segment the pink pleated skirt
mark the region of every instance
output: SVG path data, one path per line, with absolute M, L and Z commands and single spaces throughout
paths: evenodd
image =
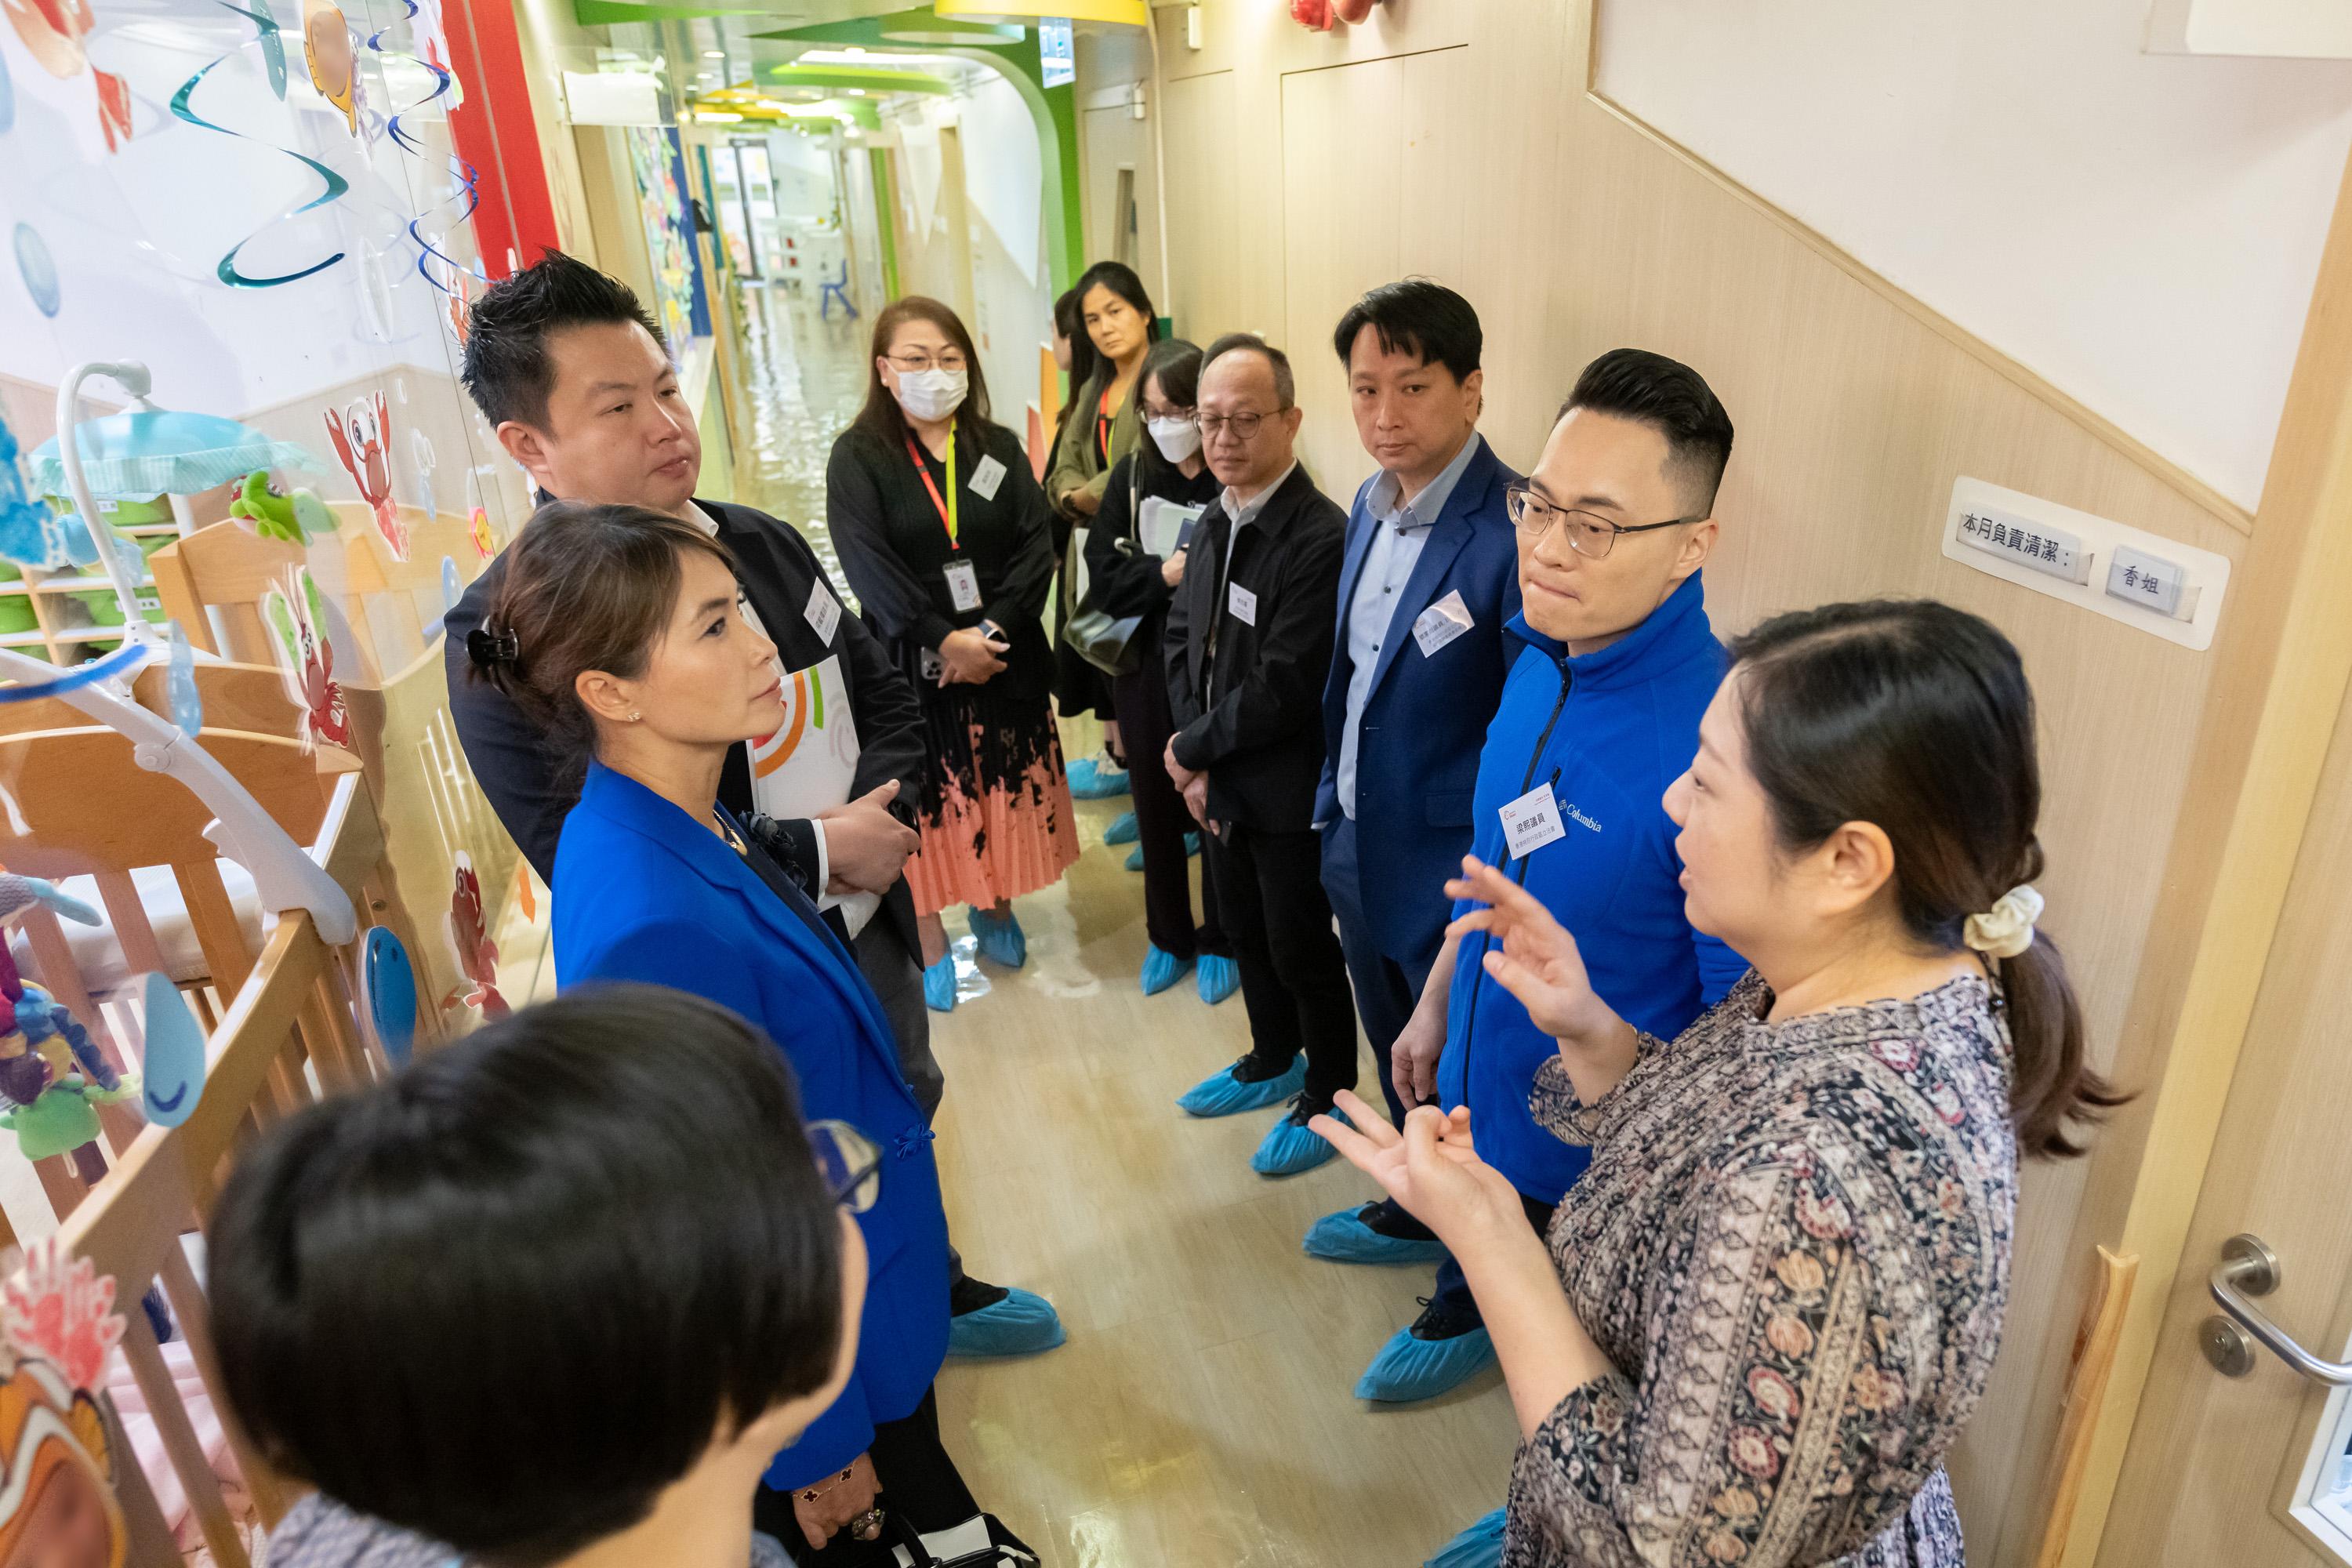
M 1078 858 L 1080 847 L 1057 734 L 1047 700 L 1002 698 L 991 686 L 921 690 L 933 747 L 933 774 L 919 816 L 919 847 L 905 870 L 919 914 L 932 915 L 959 903 L 984 908 L 1051 885 Z

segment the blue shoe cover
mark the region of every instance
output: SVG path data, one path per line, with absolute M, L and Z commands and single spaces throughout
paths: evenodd
M 1144 857 L 1139 843 L 1130 852 L 1124 863 L 1126 869 L 1131 872 L 1140 872 L 1144 867 Z
M 1502 1556 L 1507 1510 L 1498 1509 L 1475 1521 L 1424 1563 L 1423 1568 L 1499 1568 Z
M 1129 793 L 1129 775 L 1127 770 L 1105 766 L 1101 758 L 1087 758 L 1070 764 L 1066 770 L 1067 781 L 1072 796 L 1076 799 L 1109 798 Z
M 1197 857 L 1201 851 L 1201 836 L 1197 831 L 1185 834 L 1186 853 L 1188 857 Z
M 1434 1239 L 1391 1237 L 1375 1231 L 1360 1218 L 1361 1204 L 1327 1215 L 1316 1221 L 1306 1235 L 1302 1247 L 1308 1255 L 1340 1262 L 1366 1264 L 1416 1264 L 1438 1262 L 1446 1255 L 1444 1244 Z
M 1460 1384 L 1496 1361 L 1490 1331 L 1482 1327 L 1446 1340 L 1420 1340 L 1407 1327 L 1398 1331 L 1368 1366 L 1355 1388 L 1357 1398 L 1385 1403 L 1409 1403 L 1433 1397 Z
M 1148 943 L 1147 953 L 1140 973 L 1141 990 L 1146 996 L 1156 994 L 1172 986 L 1190 966 L 1190 962 Z
M 970 928 L 979 953 L 1006 968 L 1020 969 L 1025 962 L 1025 936 L 1014 916 L 1009 912 L 1001 918 L 974 907 L 969 912 Z
M 1066 1342 L 1065 1329 L 1053 1305 L 1043 1298 L 1019 1288 L 1008 1288 L 1008 1297 L 993 1305 L 950 1318 L 947 1354 L 964 1357 L 996 1357 L 1030 1354 L 1058 1347 Z
M 1270 1130 L 1250 1162 L 1255 1172 L 1265 1176 L 1288 1176 L 1313 1169 L 1337 1156 L 1337 1149 L 1316 1131 L 1286 1116 Z M 1343 1125 L 1353 1126 L 1344 1113 L 1335 1110 L 1329 1113 Z
M 1139 839 L 1139 828 L 1135 813 L 1129 810 L 1114 820 L 1102 835 L 1105 845 L 1115 846 L 1134 843 Z
M 1199 996 L 1205 1005 L 1215 1005 L 1234 994 L 1240 984 L 1237 963 L 1230 957 L 1203 954 L 1197 960 L 1196 986 Z
M 944 1014 L 953 1012 L 957 1004 L 957 979 L 953 956 L 950 952 L 924 969 L 923 975 L 923 990 L 926 1005 L 932 1011 Z
M 1290 1070 L 1274 1079 L 1244 1084 L 1235 1079 L 1232 1067 L 1218 1071 L 1185 1093 L 1177 1102 L 1181 1109 L 1196 1117 L 1216 1117 L 1260 1109 L 1286 1101 L 1303 1090 L 1306 1068 L 1303 1057 L 1294 1060 Z

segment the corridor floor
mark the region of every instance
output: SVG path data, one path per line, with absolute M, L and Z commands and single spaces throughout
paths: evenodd
M 1065 1347 L 1023 1362 L 950 1362 L 939 1384 L 947 1437 L 977 1496 L 1057 1568 L 1214 1568 L 1415 1564 L 1503 1497 L 1517 1429 L 1507 1398 L 1491 1371 L 1449 1397 L 1407 1410 L 1369 1406 L 1350 1392 L 1365 1363 L 1432 1289 L 1430 1268 L 1353 1268 L 1307 1258 L 1299 1241 L 1313 1218 L 1371 1195 L 1368 1183 L 1341 1161 L 1286 1182 L 1258 1178 L 1247 1162 L 1276 1110 L 1201 1122 L 1175 1109 L 1180 1092 L 1247 1047 L 1240 997 L 1210 1009 L 1186 982 L 1150 999 L 1136 984 L 1144 948 L 1140 879 L 1100 837 L 1127 799 L 1080 804 L 1086 853 L 1063 883 L 1015 903 L 1030 943 L 1023 971 L 972 964 L 968 937 L 958 942 L 965 998 L 953 1015 L 933 1017 L 934 1045 L 949 1077 L 938 1145 L 951 1230 L 976 1276 L 1037 1290 L 1056 1303 L 1070 1334 Z M 740 497 L 793 521 L 831 559 L 822 523 L 824 454 L 863 394 L 863 324 L 821 323 L 806 303 L 763 299 L 746 358 L 760 444 L 738 474 Z M 1064 726 L 1068 755 L 1091 753 L 1099 733 L 1089 721 Z M 1360 1088 L 1371 1093 L 1373 1064 L 1364 1051 Z

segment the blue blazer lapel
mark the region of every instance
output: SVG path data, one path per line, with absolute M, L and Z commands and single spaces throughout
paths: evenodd
M 1370 489 L 1380 480 L 1377 474 L 1361 486 L 1349 518 L 1339 596 L 1334 653 L 1335 660 L 1345 660 L 1348 657 L 1349 611 L 1369 552 L 1369 547 L 1380 525 L 1370 514 L 1367 499 Z
M 1410 630 L 1422 613 L 1440 596 L 1437 592 L 1456 558 L 1473 536 L 1472 525 L 1456 512 L 1451 498 L 1445 512 L 1433 527 L 1398 601 L 1374 668 L 1370 691 L 1377 692 L 1410 637 Z
M 625 776 L 592 762 L 582 804 L 658 843 L 711 885 L 734 894 L 752 919 L 781 943 L 794 951 L 861 1021 L 866 1044 L 888 1065 L 893 1081 L 900 1079 L 892 1031 L 873 994 L 843 948 L 828 934 L 802 921 L 730 846 L 667 800 Z

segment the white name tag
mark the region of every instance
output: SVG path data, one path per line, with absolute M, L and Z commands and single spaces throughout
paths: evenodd
M 955 561 L 945 565 L 944 574 L 950 594 L 953 606 L 959 613 L 977 609 L 982 602 L 975 568 L 970 562 Z
M 992 456 L 987 456 L 974 468 L 968 487 L 985 500 L 993 499 L 1007 471 L 1006 466 Z
M 1498 808 L 1500 819 L 1505 832 L 1509 858 L 1519 859 L 1564 836 L 1564 827 L 1550 784 L 1547 783 Z
M 1424 657 L 1429 658 L 1473 627 L 1474 620 L 1458 590 L 1451 592 L 1423 611 L 1413 623 L 1412 633 Z
M 1245 624 L 1255 627 L 1257 605 L 1257 598 L 1254 592 L 1236 583 L 1228 583 L 1228 608 L 1231 614 Z
M 804 613 L 806 620 L 820 640 L 829 647 L 842 613 L 842 608 L 821 577 L 813 584 L 813 590 Z

